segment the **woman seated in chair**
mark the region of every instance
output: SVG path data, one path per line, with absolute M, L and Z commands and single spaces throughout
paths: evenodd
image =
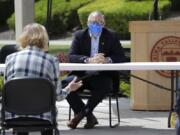
M 5 62 L 6 66 L 5 73 L 5 82 L 9 81 L 10 80 L 15 77 L 43 77 L 48 79 L 52 81 L 52 82 L 56 88 L 56 90 L 57 100 L 61 100 L 65 98 L 71 91 L 75 91 L 82 86 L 82 81 L 76 82 L 76 78 L 72 81 L 63 89 L 61 89 L 61 82 L 58 80 L 59 76 L 59 62 L 57 58 L 47 53 L 48 49 L 48 35 L 46 30 L 45 27 L 39 24 L 35 23 L 26 26 L 25 27 L 22 33 L 18 39 L 18 41 L 22 49 L 21 51 L 12 54 L 8 56 L 7 57 Z M 51 116 L 50 112 L 45 114 L 40 115 L 42 116 L 30 116 L 32 117 L 45 119 L 50 121 Z M 6 119 L 10 119 L 14 118 L 23 117 L 21 116 L 17 115 L 6 112 Z M 43 135 L 51 135 L 53 134 L 52 130 L 47 130 L 40 133 Z M 18 135 L 25 135 L 29 134 L 26 132 L 22 132 L 24 133 L 18 133 Z

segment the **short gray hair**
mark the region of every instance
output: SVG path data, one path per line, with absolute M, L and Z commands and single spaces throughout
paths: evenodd
M 93 17 L 99 17 L 100 19 L 100 24 L 101 22 L 104 26 L 105 25 L 105 21 L 104 16 L 100 11 L 94 11 L 90 13 L 88 17 L 88 22 L 90 22 Z

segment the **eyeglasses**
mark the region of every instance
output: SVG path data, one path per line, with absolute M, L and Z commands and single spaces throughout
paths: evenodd
M 88 24 L 94 24 L 101 25 L 101 26 L 105 24 L 103 22 L 93 21 L 89 21 Z

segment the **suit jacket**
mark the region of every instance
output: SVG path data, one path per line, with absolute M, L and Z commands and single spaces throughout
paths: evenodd
M 99 43 L 99 53 L 104 53 L 105 55 L 105 57 L 109 57 L 112 59 L 113 63 L 120 63 L 125 61 L 125 57 L 123 49 L 115 32 L 109 29 L 105 28 L 103 28 L 100 38 Z M 69 61 L 72 63 L 84 63 L 84 60 L 88 57 L 90 57 L 91 49 L 91 38 L 89 34 L 88 28 L 85 29 L 77 31 L 74 35 L 74 39 L 73 39 L 69 54 Z M 74 74 L 82 76 L 83 74 L 83 72 L 77 72 Z M 113 74 L 113 72 L 100 72 L 103 74 Z

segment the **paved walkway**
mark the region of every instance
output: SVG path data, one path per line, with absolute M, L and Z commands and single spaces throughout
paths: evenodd
M 107 135 L 111 134 L 116 135 L 162 135 L 160 134 L 167 135 L 175 135 L 175 130 L 173 129 L 168 128 L 167 125 L 168 112 L 148 111 L 132 111 L 129 106 L 130 102 L 130 100 L 125 98 L 120 98 L 120 111 L 121 119 L 120 126 L 116 128 L 110 128 L 109 126 L 108 111 L 108 102 L 107 100 L 103 100 L 103 101 L 95 110 L 95 114 L 99 121 L 99 126 L 98 124 L 96 128 L 90 130 L 84 129 L 83 130 L 83 125 L 85 121 L 81 122 L 77 129 L 73 130 L 70 129 L 66 126 L 68 117 L 68 105 L 65 101 L 58 103 L 59 112 L 60 110 L 59 117 L 59 128 L 61 132 L 61 135 L 97 135 L 95 134 L 102 135 Z M 114 113 L 113 122 L 116 122 L 116 112 L 115 102 L 113 102 L 113 111 Z
M 83 126 L 85 122 L 85 120 L 84 120 L 79 124 L 77 129 L 73 130 L 68 128 L 66 125 L 68 121 L 68 111 L 69 107 L 66 101 L 58 102 L 57 104 L 59 113 L 58 118 L 59 127 L 60 133 L 62 135 L 111 135 L 109 134 L 116 135 L 175 135 L 175 130 L 171 128 L 167 128 L 167 124 L 168 112 L 150 111 L 132 111 L 129 106 L 130 102 L 130 100 L 125 98 L 120 98 L 120 107 L 121 119 L 120 126 L 115 128 L 110 128 L 109 126 L 108 111 L 108 102 L 107 100 L 103 100 L 103 101 L 95 110 L 95 114 L 98 119 L 99 123 L 94 129 L 83 129 Z M 116 114 L 115 103 L 113 100 L 113 110 L 114 114 L 113 118 L 113 122 L 116 122 Z M 37 132 L 36 133 L 32 133 L 29 135 L 39 135 L 41 134 Z
M 168 128 L 167 125 L 168 112 L 156 111 L 132 111 L 129 106 L 130 102 L 130 100 L 126 98 L 120 98 L 119 102 L 120 104 L 120 109 L 121 121 L 119 126 L 115 128 L 110 128 L 109 126 L 108 111 L 108 100 L 103 100 L 103 102 L 99 104 L 97 108 L 95 109 L 94 113 L 98 119 L 99 123 L 94 129 L 84 129 L 83 126 L 85 122 L 84 118 L 83 121 L 78 125 L 77 129 L 71 130 L 73 129 L 70 129 L 66 126 L 68 121 L 68 112 L 69 106 L 66 100 L 57 103 L 58 111 L 58 127 L 60 131 L 60 135 L 111 135 L 109 134 L 116 135 L 175 135 L 175 129 L 171 128 Z M 112 109 L 114 114 L 113 117 L 113 122 L 117 122 L 116 116 L 115 101 L 113 101 Z M 33 132 L 29 134 L 32 135 L 40 135 L 40 133 L 38 132 Z M 13 135 L 10 131 L 6 134 L 9 135 Z

